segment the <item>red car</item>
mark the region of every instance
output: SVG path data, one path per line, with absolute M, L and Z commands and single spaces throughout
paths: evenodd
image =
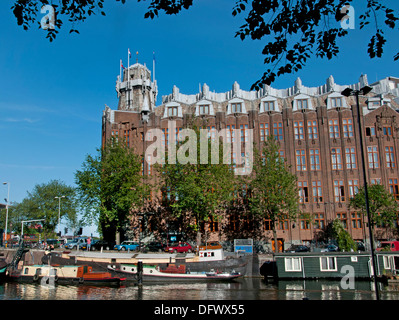
M 193 250 L 192 246 L 189 244 L 185 242 L 181 242 L 183 243 L 177 243 L 168 245 L 165 249 L 166 252 L 175 253 L 190 252 L 190 254 Z

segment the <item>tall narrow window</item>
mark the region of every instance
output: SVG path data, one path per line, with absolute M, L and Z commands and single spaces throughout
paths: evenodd
M 345 148 L 346 166 L 347 169 L 356 169 L 356 158 L 355 147 L 348 147 L 346 148 Z
M 320 153 L 319 149 L 309 149 L 310 159 L 310 166 L 312 171 L 315 171 L 320 170 Z
M 392 136 L 392 127 L 388 126 L 384 126 L 386 127 L 383 127 L 383 134 L 386 136 Z
M 312 186 L 313 202 L 316 203 L 322 203 L 323 201 L 322 190 L 321 181 L 312 181 Z
M 354 198 L 357 193 L 358 193 L 359 189 L 359 183 L 357 179 L 352 179 L 354 180 L 348 180 L 349 194 L 350 198 Z
M 362 228 L 362 224 L 361 213 L 356 212 L 352 212 L 351 214 L 352 228 L 355 229 L 360 229 Z
M 228 143 L 232 143 L 235 142 L 235 125 L 227 125 L 227 141 Z
M 241 142 L 248 142 L 248 125 L 240 125 L 240 132 L 241 138 L 240 136 Z
M 368 158 L 369 168 L 374 169 L 379 167 L 378 155 L 377 146 L 368 146 L 367 148 Z
M 283 140 L 283 131 L 282 122 L 277 122 L 273 123 L 273 134 L 276 140 L 280 141 Z
M 301 203 L 308 203 L 309 201 L 308 186 L 306 181 L 298 181 L 298 185 L 299 201 Z
M 335 170 L 341 170 L 342 168 L 342 164 L 341 149 L 339 148 L 331 148 L 331 155 L 332 169 Z
M 392 147 L 385 147 L 385 154 L 386 164 L 387 168 L 394 168 L 395 166 L 394 152 L 394 148 Z
M 343 126 L 343 134 L 344 138 L 349 138 L 354 136 L 353 129 L 352 119 L 344 119 L 342 120 Z
M 294 121 L 294 134 L 295 140 L 303 140 L 304 138 L 304 128 L 303 121 Z
M 176 106 L 171 106 L 173 107 L 168 107 L 168 115 L 169 117 L 173 116 L 177 116 L 178 114 L 178 107 Z
M 267 123 L 260 123 L 260 141 L 266 141 L 268 136 L 269 136 L 269 124 Z
M 345 200 L 345 193 L 343 180 L 334 180 L 334 192 L 335 202 L 344 202 Z
M 348 228 L 347 219 L 347 214 L 345 213 L 337 213 L 337 219 L 339 219 L 343 225 L 346 230 Z
M 305 149 L 298 149 L 300 150 L 296 150 L 296 165 L 297 171 L 305 171 L 307 170 L 306 165 L 306 160 Z
M 335 120 L 329 120 L 329 134 L 330 138 L 339 138 L 339 130 L 338 119 L 333 119 Z
M 309 139 L 316 139 L 318 138 L 318 134 L 317 121 L 315 120 L 310 120 L 307 122 L 308 128 L 308 135 Z
M 399 192 L 398 179 L 394 178 L 390 178 L 389 181 L 389 189 L 390 193 L 394 196 L 396 200 L 399 200 Z

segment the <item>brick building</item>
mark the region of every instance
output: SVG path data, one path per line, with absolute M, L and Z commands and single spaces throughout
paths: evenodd
M 285 157 L 297 176 L 300 199 L 299 207 L 302 212 L 312 214 L 313 223 L 308 223 L 304 217 L 298 217 L 297 221 L 283 221 L 279 224 L 278 237 L 287 246 L 291 243 L 305 243 L 316 239 L 328 223 L 338 217 L 355 240 L 362 240 L 369 237 L 366 222 L 361 215 L 348 209 L 349 200 L 363 184 L 356 102 L 354 97 L 345 97 L 340 93 L 346 88 L 359 89 L 367 85 L 374 89 L 366 96 L 360 96 L 361 117 L 364 133 L 366 166 L 369 184 L 380 183 L 399 199 L 398 180 L 399 122 L 397 110 L 399 110 L 399 78 L 389 77 L 369 85 L 366 74 L 361 76 L 358 83 L 347 85 L 337 85 L 331 75 L 324 84 L 317 87 L 305 87 L 299 77 L 291 88 L 277 89 L 267 86 L 259 91 L 243 91 L 236 81 L 229 92 L 213 93 L 205 83 L 199 93 L 188 95 L 180 93 L 175 85 L 171 94 L 162 97 L 162 105 L 156 106 L 157 92 L 157 82 L 151 78 L 151 73 L 146 66 L 136 63 L 124 72 L 123 80 L 118 77 L 116 89 L 119 100 L 118 110 L 112 110 L 107 106 L 103 112 L 102 143 L 112 136 L 123 137 L 129 145 L 142 154 L 149 143 L 142 139 L 149 128 L 161 128 L 167 142 L 168 134 L 168 123 L 172 120 L 176 122 L 176 136 L 180 129 L 186 127 L 191 117 L 195 115 L 204 120 L 210 133 L 223 129 L 240 129 L 245 137 L 245 130 L 253 129 L 254 142 L 259 144 L 272 134 L 280 143 L 281 155 Z M 235 228 L 234 217 L 226 213 L 225 221 L 207 226 L 209 232 L 222 240 L 224 230 Z M 257 228 L 263 239 L 272 239 L 268 221 L 263 221 Z M 377 239 L 396 237 L 393 230 L 381 229 Z M 151 166 L 145 161 L 143 166 L 145 173 L 151 174 Z

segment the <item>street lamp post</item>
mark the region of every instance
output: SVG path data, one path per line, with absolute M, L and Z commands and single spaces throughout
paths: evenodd
M 367 185 L 366 166 L 364 152 L 363 138 L 363 134 L 361 120 L 359 100 L 359 95 L 365 95 L 373 89 L 367 85 L 359 90 L 355 90 L 350 88 L 346 88 L 341 94 L 347 97 L 352 96 L 356 96 L 357 116 L 360 142 L 361 154 L 362 165 L 364 182 L 365 202 L 368 221 L 368 225 L 371 251 L 372 265 L 374 273 L 374 283 L 376 294 L 376 299 L 378 300 L 380 299 L 379 294 L 378 285 L 376 277 L 376 261 L 374 249 L 374 244 L 370 211 L 369 205 L 368 190 Z
M 59 200 L 58 216 L 58 235 L 60 232 L 60 208 L 61 198 L 65 198 L 65 196 L 61 196 L 59 197 L 57 196 L 54 198 Z
M 7 201 L 6 208 L 6 215 L 5 230 L 4 234 L 5 246 L 7 249 L 7 237 L 8 219 L 9 202 L 10 184 L 9 182 L 3 182 L 3 185 L 7 185 L 8 187 Z

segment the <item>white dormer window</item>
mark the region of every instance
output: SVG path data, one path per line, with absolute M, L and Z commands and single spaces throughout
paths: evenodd
M 242 103 L 232 103 L 231 106 L 231 112 L 234 113 L 241 113 L 242 111 Z
M 168 108 L 168 115 L 169 117 L 178 116 L 178 107 L 176 106 L 171 106 L 169 107 Z
M 334 108 L 342 107 L 342 97 L 333 97 L 329 98 L 331 99 L 331 107 Z
M 297 102 L 297 109 L 299 110 L 308 109 L 308 99 L 298 99 Z
M 199 114 L 201 115 L 205 114 L 209 114 L 209 105 L 199 105 Z
M 275 101 L 263 101 L 264 111 L 275 111 Z

